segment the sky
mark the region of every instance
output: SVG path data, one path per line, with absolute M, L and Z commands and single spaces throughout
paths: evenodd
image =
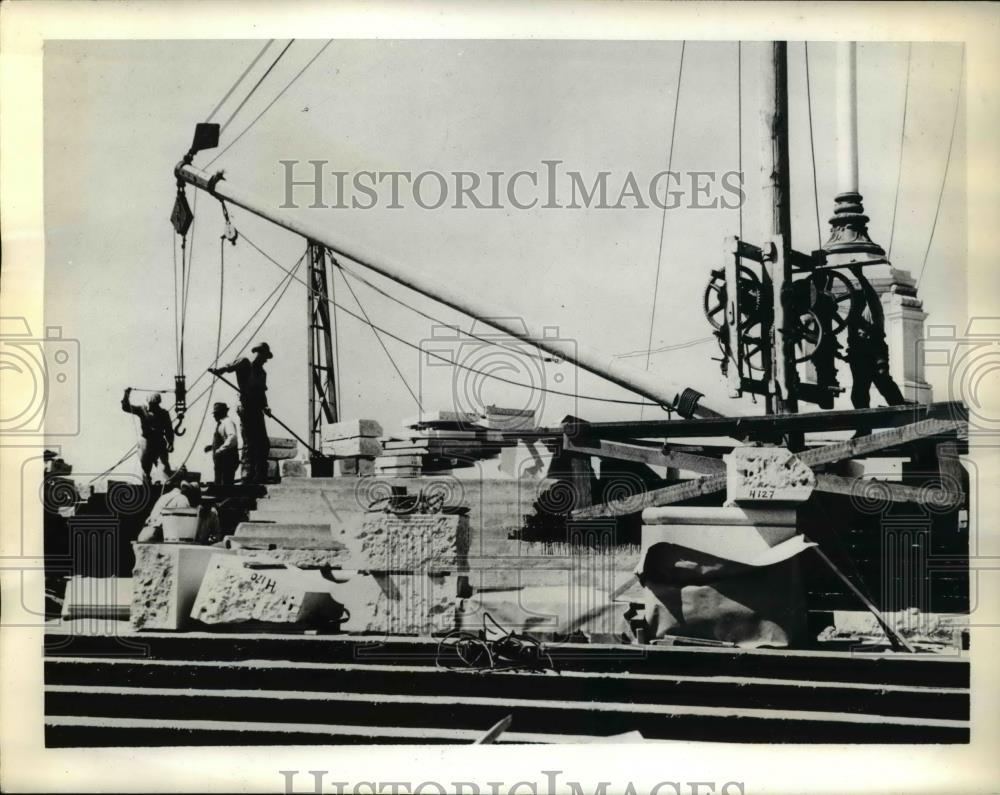
M 641 181 L 666 168 L 671 149 L 673 171 L 736 171 L 742 163 L 747 197 L 741 219 L 746 240 L 760 239 L 767 208 L 760 199 L 757 81 L 762 44 L 742 44 L 742 92 L 738 92 L 736 42 L 687 42 L 678 101 L 676 92 L 681 42 L 334 40 L 270 110 L 210 168 L 268 201 L 272 209 L 379 251 L 407 269 L 557 330 L 560 340 L 584 343 L 644 368 L 646 349 L 693 344 L 650 354 L 649 371 L 706 393 L 705 403 L 721 411 L 759 412 L 761 406 L 728 400 L 702 314 L 702 292 L 726 236 L 740 232 L 740 211 L 726 208 L 496 209 L 346 208 L 277 209 L 284 199 L 283 160 L 326 160 L 333 171 L 539 171 L 552 158 L 590 180 L 605 170 L 616 187 L 630 170 Z M 80 434 L 54 438 L 78 474 L 103 472 L 134 443 L 137 429 L 118 406 L 124 386 L 171 389 L 176 368 L 173 231 L 168 221 L 175 194 L 173 167 L 188 148 L 195 123 L 204 120 L 261 48 L 261 41 L 47 41 L 45 56 L 45 321 L 79 343 L 78 399 L 48 406 L 50 416 L 79 411 Z M 859 46 L 859 147 L 861 184 L 873 239 L 892 249 L 893 265 L 917 275 L 923 263 L 945 167 L 961 66 L 960 45 L 914 43 L 911 52 L 905 145 L 900 149 L 908 45 L 866 42 Z M 494 381 L 476 386 L 392 339 L 382 338 L 393 364 L 370 329 L 340 311 L 337 323 L 342 417 L 378 419 L 388 433 L 418 412 L 412 389 L 426 411 L 463 406 L 470 389 L 485 403 L 536 408 L 544 425 L 570 413 L 593 420 L 639 418 L 640 407 L 534 393 Z M 243 240 L 219 253 L 223 221 L 218 201 L 187 191 L 196 213 L 185 337 L 185 368 L 190 385 L 213 362 L 220 311 L 220 272 L 224 273 L 221 340 L 228 342 L 284 274 Z M 941 207 L 920 288 L 929 324 L 966 326 L 965 128 L 963 100 Z M 271 408 L 299 434 L 305 434 L 308 396 L 305 287 L 293 282 L 254 341 L 267 340 L 276 357 L 268 364 Z M 788 47 L 793 247 L 807 252 L 818 246 L 803 42 Z M 819 42 L 808 45 L 820 236 L 825 240 L 836 187 L 834 44 Z M 374 275 L 367 277 L 402 300 L 402 306 L 355 282 L 355 294 L 374 323 L 416 344 L 432 336 L 434 323 L 410 308 L 469 330 L 471 319 Z M 227 146 L 326 43 L 298 39 L 223 133 L 221 148 Z M 235 228 L 288 269 L 304 251 L 303 239 L 234 207 Z M 567 364 L 546 363 L 545 383 L 585 395 L 633 401 L 637 396 Z M 192 408 L 173 460 L 206 470 L 211 417 L 197 434 L 206 400 Z M 514 359 L 494 349 L 472 354 L 514 381 L 535 378 L 536 359 Z M 214 119 L 225 121 L 283 46 L 272 46 Z M 337 303 L 360 312 L 340 276 L 334 284 Z M 229 388 L 219 384 L 211 399 L 235 402 Z M 200 154 L 194 163 L 203 168 L 218 152 Z M 223 361 L 250 340 L 243 333 Z M 647 345 L 654 298 L 656 306 L 651 345 Z M 134 457 L 121 470 L 138 471 Z M 663 413 L 645 408 L 646 420 Z

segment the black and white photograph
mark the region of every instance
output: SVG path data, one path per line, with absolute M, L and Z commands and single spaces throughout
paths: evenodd
M 926 22 L 887 9 L 868 29 L 725 24 L 732 4 L 566 4 L 599 15 L 586 34 L 531 23 L 489 36 L 472 8 L 445 24 L 438 6 L 329 6 L 308 26 L 250 5 L 231 33 L 216 17 L 241 14 L 242 4 L 201 4 L 219 27 L 198 28 L 198 4 L 94 4 L 57 17 L 42 1 L 4 3 L 2 362 L 4 693 L 33 701 L 3 714 L 4 790 L 508 793 L 990 792 L 1000 773 L 989 753 L 995 695 L 997 535 L 992 510 L 1000 429 L 997 216 L 996 6 L 955 4 L 952 29 L 945 4 L 925 4 Z M 788 18 L 814 4 L 758 4 Z

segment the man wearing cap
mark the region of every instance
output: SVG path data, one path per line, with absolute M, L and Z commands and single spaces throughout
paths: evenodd
M 239 464 L 239 459 L 235 423 L 228 415 L 228 405 L 223 402 L 215 402 L 213 408 L 213 417 L 216 421 L 212 444 L 205 446 L 204 451 L 213 453 L 213 458 L 216 486 L 233 485 L 236 470 Z
M 266 372 L 263 367 L 264 363 L 273 357 L 268 344 L 263 341 L 252 348 L 253 359 L 242 358 L 225 367 L 208 369 L 215 375 L 235 373 L 240 394 L 240 405 L 238 412 L 240 417 L 243 439 L 243 464 L 244 482 L 263 483 L 267 480 L 269 441 L 264 415 L 270 416 L 267 400 Z
M 154 464 L 161 461 L 164 474 L 169 477 L 173 471 L 170 465 L 168 455 L 173 452 L 174 432 L 169 413 L 161 407 L 161 395 L 154 391 L 148 398 L 145 406 L 132 406 L 130 399 L 132 388 L 126 388 L 121 402 L 122 410 L 139 417 L 141 436 L 139 443 L 139 458 L 144 480 L 148 483 L 151 479 L 151 471 Z

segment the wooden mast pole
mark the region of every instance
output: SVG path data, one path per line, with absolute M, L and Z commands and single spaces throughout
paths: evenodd
M 764 268 L 772 288 L 773 321 L 770 325 L 768 392 L 765 404 L 766 413 L 785 413 L 797 411 L 796 388 L 797 382 L 794 340 L 784 329 L 791 327 L 788 287 L 791 283 L 791 234 L 788 135 L 787 42 L 772 42 L 764 46 L 760 62 L 761 161 L 763 190 L 762 207 L 764 238 L 772 243 L 765 247 Z

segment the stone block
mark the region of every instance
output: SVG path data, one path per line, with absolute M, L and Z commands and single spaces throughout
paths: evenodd
M 374 459 L 370 457 L 355 456 L 336 459 L 334 463 L 335 469 L 336 476 L 349 476 L 362 477 L 374 474 Z
M 380 437 L 382 433 L 382 427 L 377 421 L 368 419 L 357 420 L 334 423 L 323 423 L 321 427 L 321 441 L 330 442 L 351 439 L 357 437 Z
M 280 473 L 282 478 L 308 478 L 310 475 L 308 462 L 294 459 L 280 461 Z
M 273 447 L 269 449 L 268 458 L 271 461 L 281 461 L 293 459 L 298 455 L 297 448 L 279 447 Z
M 725 458 L 727 469 L 727 504 L 745 502 L 803 502 L 809 498 L 815 486 L 815 476 L 811 469 L 787 449 L 780 447 L 756 447 L 749 446 L 736 448 Z
M 352 567 L 360 570 L 390 572 L 459 571 L 466 568 L 469 545 L 469 519 L 467 515 L 445 514 L 421 514 L 401 515 L 373 512 L 362 516 L 353 524 L 341 530 L 341 537 L 351 552 Z
M 280 479 L 279 466 L 279 461 L 270 459 L 269 458 L 267 468 L 267 477 L 268 481 L 275 482 Z
M 280 437 L 269 437 L 269 447 L 272 449 L 283 448 L 281 449 L 289 448 L 296 449 L 299 443 L 294 438 Z
M 423 456 L 419 455 L 381 455 L 374 461 L 376 468 L 421 466 L 423 461 Z
M 358 436 L 352 438 L 333 441 L 323 441 L 322 446 L 322 453 L 339 458 L 346 457 L 375 457 L 382 453 L 382 444 L 377 438 Z
M 338 619 L 342 611 L 330 592 L 331 583 L 316 572 L 304 572 L 295 567 L 262 564 L 232 556 L 219 555 L 212 557 L 191 610 L 191 617 L 206 624 L 227 624 L 254 621 L 274 623 L 315 623 Z
M 65 620 L 84 618 L 114 620 L 129 620 L 133 591 L 131 578 L 71 576 L 67 582 L 61 617 Z
M 169 543 L 134 543 L 133 547 L 136 561 L 132 581 L 131 624 L 134 629 L 175 630 L 184 628 L 210 560 L 215 555 L 225 556 L 232 553 L 217 548 L 198 545 Z
M 448 632 L 456 628 L 458 605 L 458 577 L 451 575 L 380 573 L 358 573 L 344 584 L 333 586 L 333 597 L 344 606 L 349 614 L 340 629 L 353 633 L 375 633 L 385 635 L 426 635 Z

